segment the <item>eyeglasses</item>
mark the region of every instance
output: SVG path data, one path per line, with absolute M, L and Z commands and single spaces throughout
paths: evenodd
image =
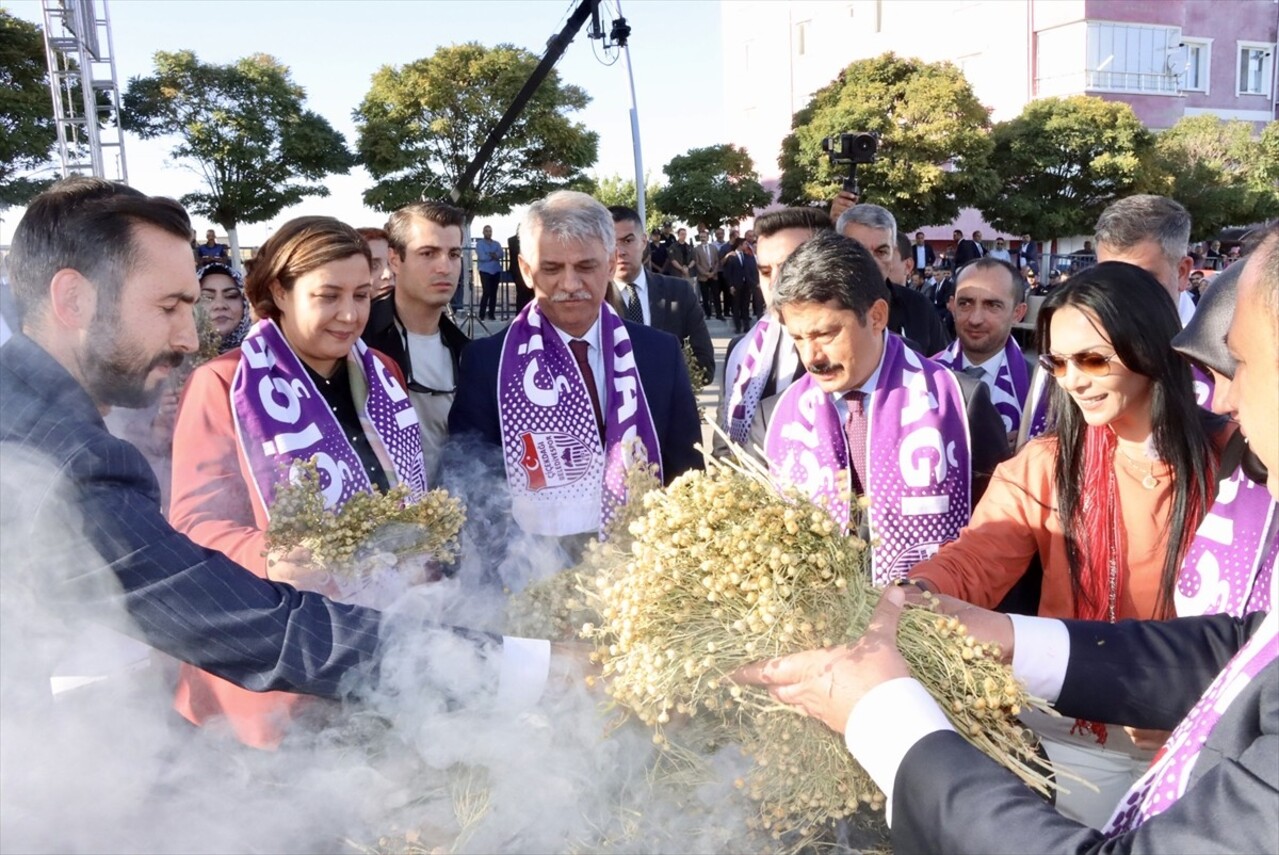
M 401 330 L 404 350 L 406 383 L 408 390 L 415 393 L 435 396 L 454 395 L 457 389 L 456 385 L 451 389 L 446 390 L 431 388 L 414 380 L 411 356 L 408 346 L 408 338 L 407 331 Z
M 1072 363 L 1084 374 L 1095 377 L 1107 376 L 1110 372 L 1110 363 L 1117 358 L 1117 354 L 1112 354 L 1108 356 L 1093 352 L 1083 352 L 1063 357 L 1049 353 L 1039 354 L 1038 361 L 1040 366 L 1054 377 L 1059 378 L 1065 376 L 1068 364 Z

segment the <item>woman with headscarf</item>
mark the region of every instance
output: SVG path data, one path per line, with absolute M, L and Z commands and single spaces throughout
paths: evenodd
M 220 338 L 217 348 L 218 355 L 237 348 L 248 333 L 253 323 L 252 311 L 244 290 L 244 280 L 241 274 L 230 266 L 220 262 L 214 262 L 202 266 L 197 273 L 200 283 L 201 305 L 209 323 Z

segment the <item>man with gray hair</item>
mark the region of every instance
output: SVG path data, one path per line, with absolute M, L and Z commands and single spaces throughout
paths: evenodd
M 1157 278 L 1175 303 L 1184 326 L 1194 314 L 1195 305 L 1189 294 L 1189 275 L 1195 264 L 1188 251 L 1192 223 L 1191 216 L 1184 207 L 1173 199 L 1157 195 L 1141 194 L 1116 200 L 1103 211 L 1095 226 L 1097 262 L 1123 261 L 1142 268 Z
M 889 331 L 900 335 L 913 350 L 925 356 L 940 352 L 950 343 L 931 301 L 921 293 L 905 287 L 909 266 L 913 266 L 913 260 L 903 256 L 898 246 L 897 222 L 891 212 L 881 206 L 870 204 L 857 204 L 845 210 L 836 221 L 836 231 L 841 235 L 856 240 L 868 249 L 880 269 L 889 290 L 889 314 L 887 322 Z
M 463 354 L 456 398 L 449 415 L 450 441 L 477 438 L 504 472 L 515 522 L 529 535 L 566 536 L 602 531 L 625 498 L 624 470 L 637 459 L 657 465 L 665 482 L 704 463 L 694 444 L 701 438 L 699 417 L 679 342 L 671 334 L 625 320 L 605 301 L 614 269 L 615 230 L 611 212 L 587 194 L 560 190 L 530 206 L 520 227 L 522 238 L 521 268 L 536 297 L 504 332 L 472 343 Z
M 793 340 L 807 373 L 781 393 L 762 400 L 753 416 L 748 447 L 761 449 L 777 483 L 796 486 L 827 506 L 841 526 L 857 521 L 848 497 L 871 495 L 875 500 L 858 522 L 879 540 L 872 554 L 874 582 L 882 585 L 903 577 L 911 567 L 957 536 L 998 463 L 1010 456 L 1005 429 L 985 384 L 911 353 L 898 336 L 888 334 L 889 295 L 876 260 L 862 243 L 828 232 L 819 232 L 793 250 L 773 291 L 773 310 Z
M 1176 307 L 1183 326 L 1194 316 L 1195 304 L 1189 292 L 1189 275 L 1195 263 L 1188 253 L 1192 220 L 1186 209 L 1176 201 L 1163 196 L 1140 194 L 1116 200 L 1102 212 L 1095 226 L 1097 262 L 1114 261 L 1125 262 L 1144 269 L 1161 283 Z M 1043 433 L 1048 428 L 1047 377 L 1042 370 L 1036 369 L 1022 422 L 1019 445 Z M 1194 374 L 1196 398 L 1200 406 L 1207 408 L 1212 400 L 1212 379 L 1196 367 Z

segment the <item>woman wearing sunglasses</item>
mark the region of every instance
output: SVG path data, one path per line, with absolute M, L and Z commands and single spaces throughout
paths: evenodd
M 1047 617 L 1113 621 L 1172 617 L 1174 590 L 1181 562 L 1211 501 L 1218 454 L 1233 428 L 1196 405 L 1189 365 L 1171 349 L 1171 339 L 1181 330 L 1175 307 L 1155 278 L 1135 266 L 1111 261 L 1083 270 L 1052 292 L 1037 315 L 1037 339 L 1041 366 L 1056 379 L 1050 406 L 1056 430 L 1028 444 L 1016 457 L 1000 465 L 961 536 L 911 571 L 911 582 L 991 609 L 996 606 L 1037 555 L 1044 569 L 1038 614 Z M 1026 721 L 1042 734 L 1048 754 L 1103 789 L 1098 795 L 1068 783 L 1073 794 L 1059 798 L 1059 807 L 1079 819 L 1104 823 L 1121 795 L 1148 765 L 1153 754 L 1137 745 L 1158 745 L 1159 737 L 1092 722 L 1055 720 L 1044 717 Z
M 294 463 L 315 460 L 329 507 L 339 506 L 357 493 L 404 483 L 415 496 L 427 488 L 419 426 L 397 366 L 359 340 L 368 316 L 372 291 L 370 249 L 353 228 L 329 217 L 302 217 L 286 223 L 260 248 L 244 288 L 260 321 L 251 328 L 239 348 L 210 361 L 192 373 L 177 416 L 173 453 L 172 525 L 202 545 L 222 552 L 258 575 L 333 596 L 341 594 L 326 574 L 317 572 L 303 552 L 268 555 L 266 534 L 272 498 Z M 275 747 L 302 696 L 284 693 L 253 693 L 190 666 L 182 666 L 176 704 L 178 711 L 197 725 L 223 714 L 240 740 L 258 747 Z

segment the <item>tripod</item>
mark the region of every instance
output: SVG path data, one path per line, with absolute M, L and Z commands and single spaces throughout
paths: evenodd
M 471 339 L 475 338 L 474 331 L 476 324 L 481 328 L 486 336 L 491 335 L 491 331 L 484 322 L 483 318 L 476 310 L 475 282 L 473 277 L 470 283 L 470 300 L 466 302 L 466 312 L 459 318 L 454 316 L 454 323 Z M 452 308 L 450 304 L 450 314 L 452 314 Z

